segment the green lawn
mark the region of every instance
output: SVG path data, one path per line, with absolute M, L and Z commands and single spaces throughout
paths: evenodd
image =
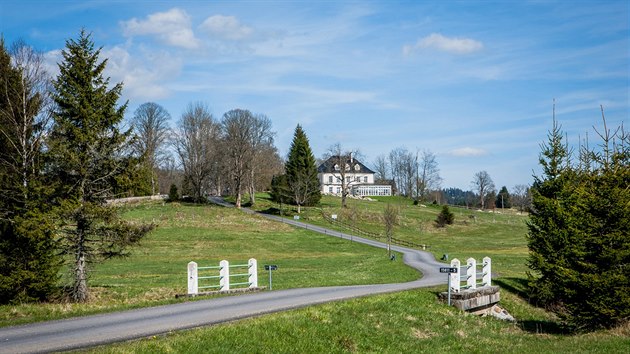
M 217 265 L 223 258 L 235 264 L 246 263 L 249 258 L 257 258 L 259 265 L 259 286 L 267 286 L 268 279 L 263 268 L 264 264 L 276 264 L 279 268 L 274 274 L 273 289 L 322 286 L 382 283 L 411 281 L 421 277 L 418 272 L 405 266 L 399 257 L 393 262 L 388 259 L 386 251 L 355 243 L 351 243 L 271 221 L 259 216 L 251 216 L 234 209 L 210 205 L 163 204 L 154 202 L 126 208 L 123 214 L 125 218 L 155 223 L 159 226 L 143 240 L 140 245 L 131 250 L 131 255 L 126 258 L 109 260 L 104 263 L 95 265 L 90 275 L 91 301 L 86 304 L 56 303 L 0 306 L 0 322 L 1 326 L 114 310 L 176 302 L 175 295 L 187 293 L 187 263 L 194 260 L 201 266 Z
M 508 292 L 504 292 L 504 305 L 515 309 L 514 314 L 522 323 L 514 324 L 487 317 L 468 315 L 437 302 L 435 292 L 441 289 L 429 289 L 366 297 L 353 300 L 314 306 L 206 328 L 201 328 L 88 350 L 92 353 L 352 353 L 444 353 L 448 352 L 467 353 L 625 353 L 630 346 L 630 327 L 581 335 L 561 335 L 554 324 L 542 310 L 532 308 L 521 299 Z
M 320 208 L 308 208 L 300 215 L 303 221 L 335 228 L 322 217 L 322 213 L 335 213 L 345 222 L 373 232 L 382 232 L 379 218 L 386 203 L 398 205 L 401 217 L 394 237 L 431 245 L 429 250 L 439 257 L 444 253 L 462 259 L 489 256 L 493 258 L 493 272 L 500 276 L 492 281 L 501 287 L 501 303 L 518 320 L 516 324 L 464 314 L 437 301 L 436 293 L 446 288 L 423 289 L 336 302 L 209 327 L 179 332 L 90 350 L 90 352 L 138 353 L 207 352 L 313 353 L 330 352 L 460 352 L 625 353 L 630 345 L 630 326 L 587 334 L 566 334 L 553 314 L 527 304 L 525 273 L 527 256 L 525 216 L 512 213 L 491 213 L 454 209 L 457 223 L 444 229 L 435 228 L 432 223 L 440 209 L 436 206 L 414 206 L 407 199 L 392 197 L 370 202 L 349 200 L 350 208 L 341 210 L 339 198 L 324 197 Z M 409 281 L 418 277 L 417 272 L 404 266 L 399 256 L 395 262 L 388 261 L 385 251 L 295 228 L 230 208 L 156 202 L 127 207 L 123 213 L 125 218 L 157 223 L 158 227 L 127 258 L 111 260 L 95 267 L 90 281 L 93 298 L 88 304 L 30 304 L 0 307 L 0 325 L 5 325 L 189 300 L 175 300 L 174 295 L 186 292 L 186 264 L 193 259 L 201 265 L 215 265 L 222 259 L 243 264 L 250 257 L 258 258 L 261 285 L 267 285 L 263 264 L 276 264 L 280 267 L 274 274 L 274 289 Z M 279 207 L 260 194 L 256 209 L 265 210 Z M 287 218 L 295 212 L 286 207 Z
M 369 232 L 384 234 L 382 215 L 383 209 L 388 202 L 399 209 L 399 223 L 394 229 L 394 237 L 418 244 L 426 244 L 430 246 L 428 250 L 438 259 L 444 254 L 448 254 L 450 259 L 457 258 L 463 263 L 471 256 L 479 261 L 486 256 L 492 257 L 494 274 L 505 277 L 523 277 L 527 270 L 526 261 L 528 253 L 525 239 L 527 231 L 526 222 L 528 216 L 511 211 L 484 212 L 459 208 L 450 208 L 455 215 L 455 223 L 445 228 L 436 228 L 434 222 L 442 206 L 428 204 L 414 206 L 411 200 L 400 197 L 374 197 L 374 201 L 348 199 L 348 208 L 342 210 L 340 197 L 323 196 L 320 207 L 303 208 L 300 219 L 310 223 L 346 231 L 344 227 L 338 227 L 324 219 L 322 212 L 326 215 L 336 214 L 339 221 Z M 267 211 L 280 208 L 276 203 L 271 202 L 267 194 L 258 194 L 256 210 Z M 291 217 L 296 214 L 296 208 L 284 206 L 283 214 Z

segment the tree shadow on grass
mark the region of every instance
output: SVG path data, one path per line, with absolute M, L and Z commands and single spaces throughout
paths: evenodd
M 530 333 L 543 334 L 567 334 L 571 332 L 567 327 L 560 322 L 551 320 L 546 320 L 529 319 L 525 320 L 518 320 L 518 324 L 521 329 Z M 526 302 L 531 304 L 531 297 L 528 288 L 528 280 L 523 278 L 505 277 L 506 278 L 493 279 L 493 283 L 499 286 L 504 290 L 509 292 L 519 297 Z
M 516 295 L 524 300 L 529 302 L 530 296 L 529 296 L 527 279 L 522 278 L 508 277 L 505 277 L 497 279 L 492 279 L 493 283 L 510 292 Z

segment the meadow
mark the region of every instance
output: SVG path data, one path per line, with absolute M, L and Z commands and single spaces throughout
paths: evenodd
M 395 237 L 429 245 L 428 250 L 438 258 L 445 254 L 462 259 L 489 256 L 493 259 L 494 284 L 501 287 L 501 304 L 517 319 L 516 323 L 465 314 L 438 301 L 437 293 L 445 290 L 446 286 L 367 297 L 315 306 L 209 327 L 190 330 L 85 350 L 96 353 L 246 353 L 330 353 L 367 352 L 390 353 L 413 352 L 460 352 L 625 353 L 630 345 L 630 326 L 591 333 L 569 334 L 553 314 L 528 303 L 526 287 L 526 216 L 510 211 L 490 213 L 455 208 L 455 225 L 437 229 L 433 223 L 441 208 L 432 205 L 418 206 L 403 198 L 389 197 L 371 201 L 350 200 L 348 209 L 340 208 L 340 198 L 324 197 L 319 207 L 306 208 L 299 216 L 302 221 L 346 231 L 349 227 L 382 234 L 381 212 L 388 203 L 397 206 L 400 218 L 395 230 Z M 241 263 L 252 257 L 259 259 L 259 285 L 267 285 L 263 264 L 276 264 L 280 267 L 274 274 L 273 289 L 317 286 L 401 282 L 416 279 L 421 275 L 404 265 L 399 257 L 393 262 L 388 259 L 384 250 L 291 227 L 233 209 L 210 205 L 153 202 L 125 207 L 122 213 L 129 220 L 153 222 L 159 226 L 127 258 L 111 260 L 95 266 L 91 279 L 93 299 L 87 304 L 60 303 L 2 306 L 0 324 L 5 325 L 183 301 L 192 301 L 196 299 L 175 299 L 175 295 L 186 292 L 185 272 L 187 263 L 192 259 L 203 265 L 216 264 L 222 259 Z M 280 206 L 270 201 L 267 195 L 260 194 L 255 210 L 278 213 Z M 284 207 L 282 215 L 293 219 L 295 209 Z M 332 223 L 324 216 L 338 214 L 338 223 Z

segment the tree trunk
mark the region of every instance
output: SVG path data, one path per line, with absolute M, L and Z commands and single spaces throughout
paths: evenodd
M 88 299 L 87 270 L 84 249 L 84 244 L 85 238 L 82 230 L 78 230 L 79 234 L 79 242 L 78 242 L 75 260 L 75 277 L 71 295 L 73 300 L 76 302 L 86 302 Z
M 301 212 L 301 205 L 299 204 L 297 204 L 298 210 L 297 208 L 297 213 L 300 214 Z
M 250 175 L 250 187 L 249 185 L 250 193 L 250 200 L 251 206 L 254 206 L 255 202 L 255 190 L 254 175 L 254 171 L 252 168 Z

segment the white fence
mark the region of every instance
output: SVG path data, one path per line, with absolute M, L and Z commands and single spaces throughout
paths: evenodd
M 462 266 L 459 260 L 455 258 L 451 262 L 451 268 L 458 268 L 458 273 L 451 273 L 450 276 L 451 291 L 456 293 L 463 289 L 475 289 L 479 286 L 491 286 L 491 257 L 484 257 L 483 260 L 481 272 L 477 272 L 477 261 L 473 258 L 468 258 L 466 265 Z M 466 283 L 466 285 L 461 285 L 462 281 Z M 480 284 L 476 281 L 480 279 Z
M 218 266 L 209 266 L 199 267 L 196 262 L 188 262 L 188 295 L 195 295 L 199 293 L 199 289 L 217 289 L 220 291 L 226 291 L 231 289 L 231 287 L 247 285 L 250 288 L 258 288 L 257 263 L 256 259 L 250 258 L 247 264 L 242 264 L 230 265 L 227 260 L 222 260 Z M 207 285 L 199 285 L 200 280 L 206 283 L 212 280 L 216 281 Z M 237 273 L 231 274 L 230 269 L 236 269 Z M 208 273 L 211 275 L 199 275 L 200 271 L 205 274 Z M 237 278 L 237 281 L 232 282 L 232 278 Z M 248 281 L 243 281 L 246 276 Z M 218 279 L 218 284 L 215 283 Z

